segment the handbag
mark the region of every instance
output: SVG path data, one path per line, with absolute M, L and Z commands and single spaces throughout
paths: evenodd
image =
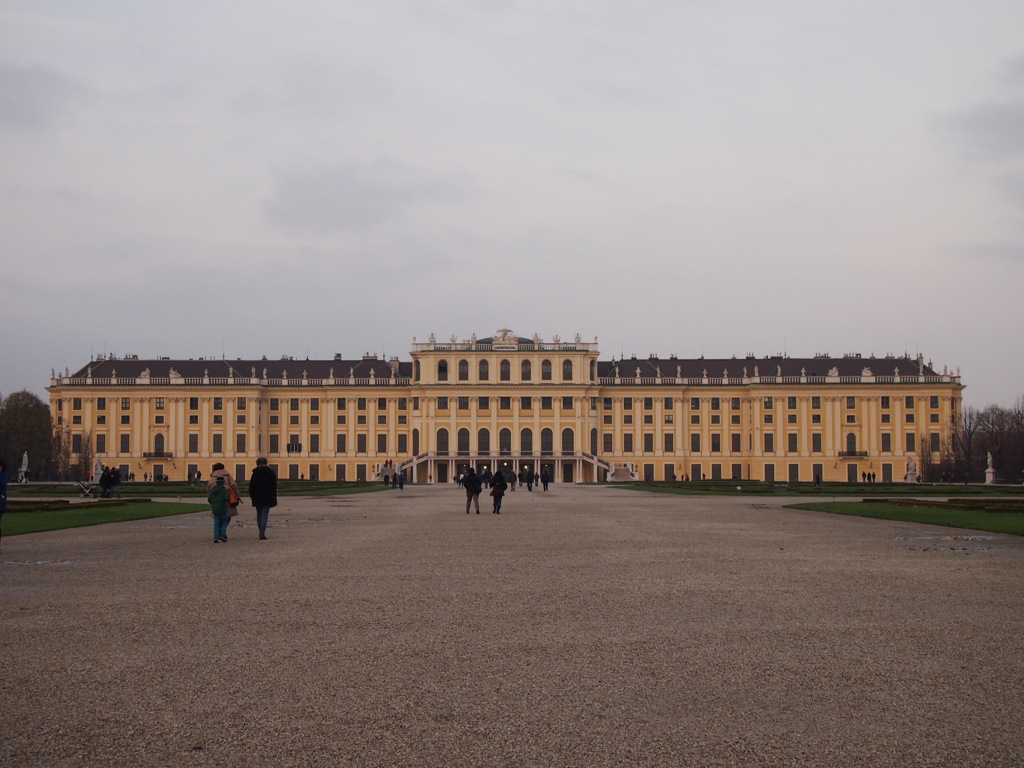
M 238 494 L 234 488 L 229 487 L 229 499 L 228 501 L 229 507 L 237 507 L 240 503 L 240 498 Z

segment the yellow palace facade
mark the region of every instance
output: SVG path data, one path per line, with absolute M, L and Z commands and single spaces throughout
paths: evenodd
M 449 482 L 469 465 L 481 471 L 547 470 L 554 481 L 575 483 L 636 478 L 663 481 L 707 478 L 777 482 L 852 481 L 901 482 L 948 451 L 959 414 L 963 387 L 958 373 L 937 372 L 921 358 L 842 356 L 691 359 L 653 357 L 600 360 L 597 343 L 521 337 L 504 328 L 489 338 L 412 343 L 411 360 L 377 358 L 313 360 L 140 359 L 136 356 L 97 358 L 75 373 L 53 374 L 48 389 L 54 423 L 70 434 L 73 465 L 84 454 L 98 464 L 121 467 L 122 474 L 185 481 L 200 472 L 204 478 L 218 461 L 239 478 L 247 478 L 258 456 L 265 456 L 282 478 L 338 481 L 371 480 L 402 470 L 409 482 Z

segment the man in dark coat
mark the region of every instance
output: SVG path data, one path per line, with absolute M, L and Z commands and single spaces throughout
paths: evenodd
M 268 460 L 264 457 L 259 457 L 250 478 L 248 491 L 252 504 L 256 511 L 260 540 L 267 540 L 266 531 L 270 509 L 277 506 L 277 476 L 268 465 Z
M 482 488 L 482 482 L 480 476 L 475 473 L 474 469 L 471 466 L 467 471 L 462 483 L 463 487 L 466 492 L 466 513 L 469 514 L 471 505 L 475 503 L 476 514 L 480 514 L 479 505 L 479 498 Z

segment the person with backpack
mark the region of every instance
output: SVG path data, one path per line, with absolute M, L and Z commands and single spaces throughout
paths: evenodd
M 503 472 L 499 471 L 493 476 L 491 494 L 493 501 L 493 508 L 492 513 L 496 514 L 500 514 L 502 500 L 508 485 L 505 479 Z
M 214 543 L 227 543 L 227 529 L 229 521 L 228 511 L 229 507 L 229 493 L 224 476 L 218 476 L 210 487 L 208 493 L 208 500 L 210 504 L 214 520 Z

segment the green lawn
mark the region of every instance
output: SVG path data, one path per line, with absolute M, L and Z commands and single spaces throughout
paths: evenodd
M 206 510 L 202 505 L 171 502 L 160 502 L 138 501 L 112 506 L 87 503 L 73 504 L 61 509 L 30 511 L 9 511 L 3 515 L 2 527 L 4 536 L 46 531 L 183 514 Z
M 899 506 L 876 502 L 820 502 L 786 505 L 790 508 L 857 516 L 928 524 L 1024 536 L 1024 513 L 1010 512 L 988 512 L 977 510 L 919 506 L 915 507 Z

